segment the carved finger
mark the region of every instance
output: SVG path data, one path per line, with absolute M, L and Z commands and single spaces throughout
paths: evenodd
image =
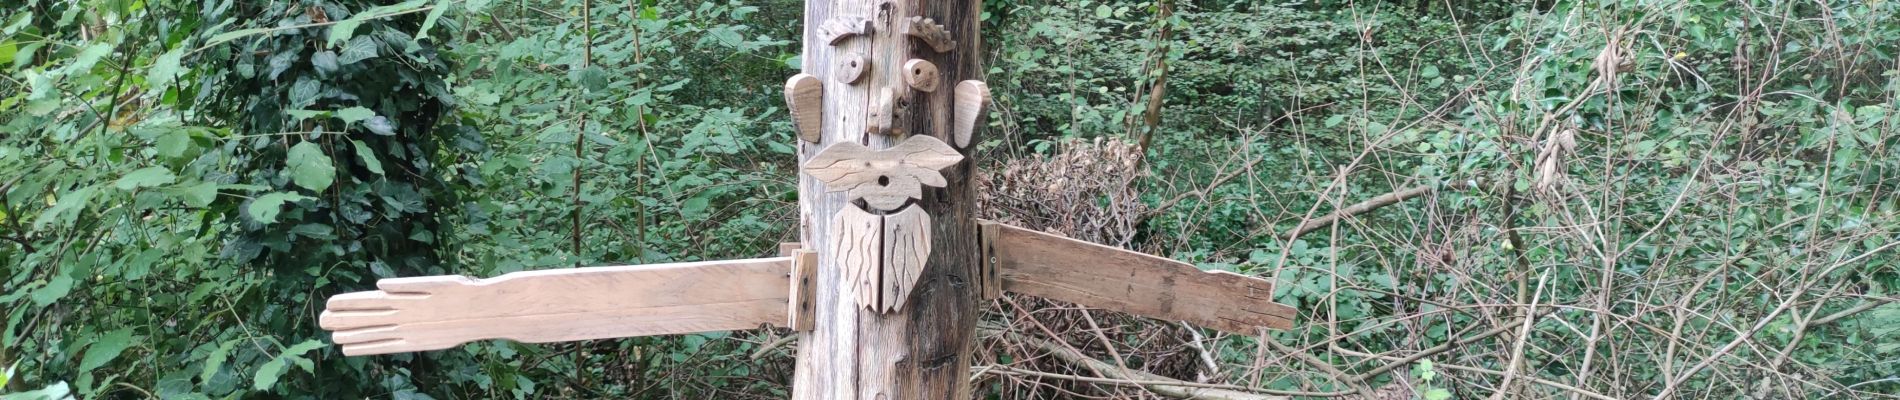
M 333 296 L 326 302 L 326 311 L 363 311 L 388 310 L 395 309 L 398 303 L 407 300 L 411 300 L 414 295 L 397 295 L 382 291 L 350 292 Z
M 333 331 L 333 342 L 344 345 L 365 343 L 396 339 L 400 339 L 401 334 L 400 325 L 374 325 Z
M 380 279 L 377 284 L 378 288 L 391 294 L 427 295 L 440 292 L 447 288 L 466 286 L 477 284 L 477 280 L 464 276 L 454 275 L 456 276 L 440 276 Z
M 405 317 L 400 309 L 388 308 L 386 309 L 362 310 L 326 310 L 320 314 L 319 325 L 323 330 L 346 330 L 367 327 L 392 325 L 404 322 Z

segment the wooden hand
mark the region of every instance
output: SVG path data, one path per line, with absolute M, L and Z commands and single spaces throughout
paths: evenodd
M 444 349 L 475 340 L 508 339 L 531 343 L 747 329 L 785 324 L 790 287 L 791 257 L 762 259 L 564 269 L 517 272 L 489 279 L 448 276 L 385 279 L 378 282 L 378 291 L 347 293 L 332 297 L 320 318 L 321 328 L 334 331 L 334 340 L 347 356 Z

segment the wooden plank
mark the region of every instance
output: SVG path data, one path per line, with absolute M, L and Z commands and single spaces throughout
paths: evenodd
M 995 257 L 996 240 L 990 239 L 1000 236 L 999 228 L 1004 225 L 983 221 L 979 223 L 978 254 L 979 260 L 978 285 L 983 300 L 993 300 L 1001 297 L 1003 292 L 1003 284 L 998 264 Z
M 995 233 L 984 237 L 998 265 L 1007 291 L 1166 320 L 1180 320 L 1201 326 L 1244 335 L 1256 335 L 1256 328 L 1289 329 L 1296 312 L 1292 307 L 1271 302 L 1272 286 L 1270 281 L 1222 271 L 1204 272 L 1186 263 L 1127 250 L 1095 244 L 993 222 L 984 222 L 986 231 Z
M 811 330 L 814 320 L 814 301 L 816 286 L 818 259 L 817 251 L 799 249 L 793 251 L 793 266 L 791 270 L 789 298 L 786 325 L 795 331 L 803 332 Z
M 799 242 L 781 242 L 778 246 L 778 251 L 777 255 L 781 257 L 792 256 L 796 250 L 800 250 L 804 248 L 803 243 Z
M 367 355 L 444 349 L 475 340 L 504 339 L 535 343 L 747 329 L 786 324 L 791 257 L 761 259 L 563 269 L 516 272 L 489 279 L 474 279 L 463 276 L 440 276 L 384 279 L 378 282 L 378 291 L 346 293 L 331 297 L 318 325 L 334 332 L 333 338 L 346 355 Z

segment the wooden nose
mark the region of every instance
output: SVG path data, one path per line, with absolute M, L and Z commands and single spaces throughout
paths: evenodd
M 898 105 L 899 100 L 897 90 L 893 88 L 887 88 L 878 92 L 877 96 L 871 103 L 866 120 L 866 128 L 868 133 L 884 135 L 896 135 L 894 123 L 894 114 L 902 111 Z

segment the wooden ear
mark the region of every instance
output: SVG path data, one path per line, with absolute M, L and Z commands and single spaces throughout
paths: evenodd
M 975 80 L 967 80 L 959 83 L 954 90 L 953 131 L 953 140 L 957 148 L 967 148 L 971 143 L 974 130 L 978 121 L 984 114 L 991 101 L 990 90 L 984 82 Z
M 798 74 L 790 78 L 785 85 L 785 99 L 800 138 L 810 143 L 819 143 L 822 138 L 822 122 L 823 114 L 822 109 L 823 83 L 819 78 L 808 74 Z

